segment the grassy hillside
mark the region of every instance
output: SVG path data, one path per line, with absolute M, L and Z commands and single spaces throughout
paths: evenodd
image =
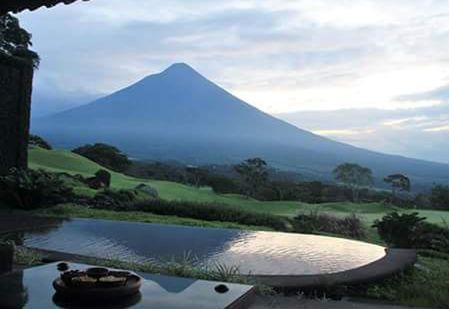
M 157 189 L 161 198 L 168 200 L 180 200 L 200 202 L 213 202 L 231 205 L 258 212 L 265 212 L 278 215 L 291 216 L 301 212 L 308 212 L 314 210 L 318 210 L 340 216 L 344 216 L 350 213 L 356 213 L 368 224 L 392 210 L 389 206 L 378 203 L 335 203 L 313 204 L 289 201 L 275 202 L 263 202 L 246 198 L 240 195 L 234 194 L 221 195 L 215 193 L 209 188 L 197 188 L 177 183 L 165 181 L 149 180 L 139 179 L 110 171 L 112 175 L 112 187 L 117 188 L 132 188 L 141 183 L 145 183 Z M 29 154 L 29 167 L 35 169 L 40 168 L 56 172 L 65 172 L 71 174 L 81 174 L 85 176 L 93 175 L 98 170 L 103 167 L 83 157 L 65 150 L 47 150 L 35 147 L 30 149 Z M 428 218 L 430 222 L 441 223 L 445 220 L 449 223 L 449 212 L 428 210 L 416 210 L 422 215 Z M 85 189 L 86 194 L 95 193 L 89 189 Z

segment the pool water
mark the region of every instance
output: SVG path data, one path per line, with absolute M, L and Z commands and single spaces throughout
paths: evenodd
M 109 258 L 135 262 L 182 260 L 189 255 L 197 266 L 212 266 L 218 263 L 230 266 L 238 266 L 241 273 L 246 274 L 271 275 L 294 275 L 334 273 L 362 266 L 379 259 L 385 255 L 385 247 L 339 238 L 302 234 L 256 231 L 245 231 L 230 229 L 217 229 L 129 222 L 87 219 L 73 219 L 61 223 L 59 227 L 51 230 L 27 232 L 23 234 L 23 244 L 30 247 L 84 255 L 102 258 Z

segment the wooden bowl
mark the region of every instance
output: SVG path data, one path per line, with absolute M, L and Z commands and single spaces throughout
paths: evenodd
M 59 296 L 63 297 L 70 300 L 88 302 L 90 301 L 103 300 L 107 301 L 126 298 L 133 295 L 137 294 L 139 291 L 143 281 L 139 276 L 132 274 L 127 279 L 124 285 L 120 286 L 101 286 L 98 283 L 91 286 L 86 286 L 66 285 L 62 279 L 58 278 L 53 281 L 53 286 Z
M 127 281 L 127 277 L 119 277 L 110 275 L 108 276 L 102 277 L 98 279 L 98 286 L 105 287 L 116 287 L 123 286 L 125 285 Z
M 73 270 L 71 271 L 67 271 L 61 274 L 60 277 L 63 282 L 67 285 L 72 285 L 72 279 L 75 277 L 81 276 L 85 275 L 85 273 L 81 271 L 77 270 Z
M 91 267 L 93 268 L 89 268 L 86 270 L 86 274 L 91 277 L 95 278 L 99 279 L 98 278 L 106 276 L 109 274 L 109 270 L 107 268 L 99 267 Z

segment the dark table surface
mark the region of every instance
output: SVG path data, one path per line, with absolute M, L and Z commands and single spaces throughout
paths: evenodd
M 139 273 L 144 280 L 139 294 L 120 302 L 116 301 L 106 304 L 91 305 L 96 308 L 155 308 L 160 309 L 171 308 L 175 309 L 182 308 L 208 309 L 217 308 L 244 308 L 243 304 L 248 303 L 253 295 L 253 286 L 224 283 L 229 289 L 228 293 L 216 293 L 215 288 L 221 282 L 206 281 Z M 88 308 L 89 306 L 62 301 L 55 297 L 55 292 L 52 285 L 53 280 L 60 275 L 55 263 L 45 265 L 5 274 L 0 276 L 0 308 Z M 69 263 L 70 269 L 84 269 L 92 266 L 81 264 Z

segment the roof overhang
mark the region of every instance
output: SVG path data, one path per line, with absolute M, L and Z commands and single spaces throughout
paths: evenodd
M 27 9 L 32 11 L 39 8 L 44 6 L 47 7 L 51 7 L 56 5 L 60 3 L 69 4 L 74 2 L 78 0 L 0 0 L 0 16 L 5 14 L 9 12 L 13 13 L 17 13 Z M 88 0 L 80 0 L 83 1 L 90 1 Z

